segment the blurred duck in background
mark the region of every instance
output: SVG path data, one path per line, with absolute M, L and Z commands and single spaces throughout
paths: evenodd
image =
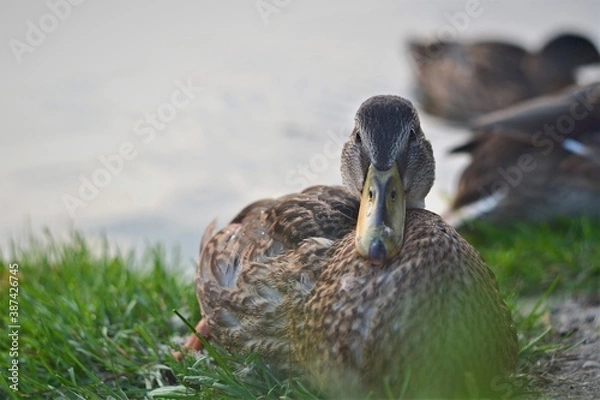
M 414 41 L 409 42 L 409 53 L 414 61 L 417 80 L 417 91 L 425 111 L 437 116 L 459 122 L 464 122 L 476 117 L 505 108 L 523 100 L 555 92 L 575 83 L 575 74 L 578 67 L 600 63 L 600 55 L 596 47 L 585 37 L 570 33 L 565 33 L 553 38 L 537 52 L 531 53 L 514 44 L 492 41 L 485 41 L 468 44 L 445 41 L 427 43 Z
M 496 222 L 512 220 L 544 221 L 559 216 L 575 216 L 584 215 L 600 217 L 600 82 L 580 87 L 573 87 L 555 95 L 542 97 L 524 102 L 504 110 L 481 117 L 472 124 L 473 138 L 463 145 L 452 150 L 453 153 L 469 153 L 472 161 L 462 173 L 448 219 L 454 226 L 470 219 L 482 219 Z

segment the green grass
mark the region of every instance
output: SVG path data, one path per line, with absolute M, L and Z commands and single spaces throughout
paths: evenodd
M 0 279 L 1 304 L 8 305 L 10 264 L 18 263 L 18 322 L 20 326 L 18 341 L 19 377 L 18 394 L 11 389 L 4 366 L 10 365 L 10 340 L 0 339 L 0 358 L 3 367 L 0 376 L 0 398 L 54 399 L 59 398 L 102 399 L 111 398 L 246 398 L 292 396 L 306 398 L 315 397 L 298 380 L 282 380 L 274 376 L 256 356 L 243 358 L 231 356 L 221 349 L 197 360 L 190 356 L 182 363 L 175 361 L 169 353 L 178 347 L 171 342 L 172 337 L 189 335 L 189 329 L 172 310 L 176 309 L 192 321 L 198 321 L 199 315 L 193 281 L 180 267 L 167 262 L 160 247 L 152 248 L 137 261 L 133 254 L 109 256 L 108 245 L 96 252 L 79 234 L 74 234 L 70 241 L 61 243 L 48 236 L 44 241 L 33 240 L 23 248 L 13 247 L 9 254 L 1 254 Z M 7 310 L 0 315 L 0 324 L 5 327 L 12 324 Z
M 500 227 L 479 223 L 461 229 L 461 233 L 474 247 L 478 249 L 486 261 L 495 272 L 500 286 L 519 295 L 535 295 L 545 291 L 557 279 L 557 289 L 571 292 L 576 291 L 600 291 L 600 285 L 600 221 L 581 218 L 572 220 L 565 219 L 549 223 L 532 224 L 518 223 Z
M 95 253 L 81 236 L 75 234 L 69 243 L 58 243 L 49 237 L 45 244 L 40 242 L 29 243 L 26 250 L 13 247 L 10 255 L 3 254 L 0 268 L 2 304 L 7 304 L 9 263 L 18 263 L 19 337 L 19 395 L 24 398 L 73 398 L 140 397 L 151 388 L 168 384 L 164 373 L 170 369 L 163 364 L 165 349 L 169 336 L 186 329 L 173 318 L 172 308 L 182 307 L 194 317 L 198 318 L 191 282 L 184 282 L 174 270 L 167 268 L 162 251 L 157 247 L 148 252 L 138 264 L 132 254 L 110 257 L 106 249 Z M 0 340 L 0 352 L 3 366 L 8 357 L 7 340 Z M 7 312 L 2 312 L 0 319 L 3 327 L 9 324 Z M 0 398 L 5 398 L 7 381 L 0 383 Z M 3 381 L 7 375 L 3 373 L 0 377 Z
M 0 303 L 8 306 L 10 263 L 18 263 L 19 301 L 19 393 L 10 390 L 5 367 L 10 365 L 10 343 L 5 333 L 0 341 L 0 359 L 3 371 L 0 375 L 0 398 L 66 399 L 145 398 L 321 398 L 318 391 L 297 379 L 283 379 L 273 374 L 256 356 L 242 357 L 231 355 L 216 346 L 209 346 L 208 354 L 187 357 L 182 364 L 171 358 L 170 352 L 178 347 L 172 343 L 173 336 L 187 336 L 189 329 L 173 310 L 177 310 L 194 324 L 199 317 L 192 278 L 177 261 L 168 261 L 160 247 L 153 247 L 137 259 L 132 253 L 111 255 L 106 244 L 100 249 L 94 249 L 81 235 L 75 234 L 67 241 L 58 241 L 49 236 L 13 247 L 0 255 Z M 600 224 L 584 220 L 549 225 L 496 228 L 477 225 L 477 231 L 470 230 L 464 234 L 481 252 L 498 276 L 502 291 L 508 295 L 513 307 L 517 307 L 520 295 L 542 297 L 554 280 L 557 290 L 587 290 L 600 287 L 599 256 L 595 238 L 600 237 Z M 559 344 L 548 342 L 544 325 L 540 321 L 544 308 L 537 307 L 530 314 L 516 316 L 522 350 L 517 378 L 503 386 L 513 395 L 519 393 L 523 382 L 527 383 L 529 366 L 542 355 L 555 350 Z M 0 313 L 0 325 L 9 326 L 11 322 L 7 312 Z

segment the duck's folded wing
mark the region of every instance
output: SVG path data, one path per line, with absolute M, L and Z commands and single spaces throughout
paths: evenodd
M 285 315 L 292 307 L 291 303 L 306 295 L 312 286 L 318 268 L 316 264 L 306 267 L 309 257 L 321 257 L 332 242 L 351 232 L 354 227 L 358 210 L 358 200 L 341 187 L 315 186 L 304 191 L 274 200 L 262 200 L 247 207 L 224 228 L 215 233 L 214 223 L 210 225 L 204 235 L 196 278 L 197 292 L 202 309 L 203 317 L 207 318 L 211 331 L 217 338 L 226 336 L 227 340 L 220 340 L 234 347 L 239 344 L 238 350 L 251 351 L 253 346 L 260 346 L 262 353 L 279 352 L 286 343 L 286 324 L 290 322 Z M 281 319 L 281 324 L 272 322 Z
M 470 127 L 476 132 L 494 132 L 503 134 L 516 140 L 520 140 L 534 145 L 545 137 L 559 141 L 563 137 L 585 141 L 586 137 L 600 130 L 600 83 L 592 83 L 582 87 L 574 86 L 566 89 L 559 94 L 543 96 L 519 103 L 511 107 L 485 115 L 473 121 Z

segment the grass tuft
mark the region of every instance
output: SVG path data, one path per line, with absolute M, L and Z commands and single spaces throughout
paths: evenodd
M 104 245 L 100 251 L 93 250 L 81 235 L 73 234 L 69 242 L 61 244 L 48 235 L 44 241 L 33 239 L 24 249 L 13 244 L 8 255 L 2 254 L 0 273 L 2 277 L 2 304 L 7 304 L 9 263 L 18 263 L 19 343 L 19 398 L 105 398 L 109 396 L 117 398 L 139 397 L 149 389 L 166 385 L 162 362 L 168 350 L 165 345 L 175 332 L 185 333 L 185 327 L 173 318 L 172 309 L 183 305 L 194 305 L 195 299 L 192 282 L 183 282 L 176 266 L 167 267 L 161 247 L 152 248 L 144 255 L 140 264 L 136 263 L 134 254 L 110 256 Z M 2 374 L 0 389 L 0 398 L 17 397 Z M 0 358 L 9 363 L 9 343 L 3 339 L 0 343 Z M 0 320 L 4 327 L 10 324 L 7 313 L 1 313 Z M 197 318 L 196 306 L 185 311 Z
M 600 247 L 597 242 L 600 237 L 600 221 L 583 218 L 576 219 L 563 219 L 548 223 L 531 224 L 517 223 L 500 226 L 483 223 L 475 223 L 461 229 L 461 234 L 479 251 L 495 273 L 501 288 L 507 288 L 519 295 L 538 295 L 543 292 L 556 281 L 557 289 L 570 292 L 583 291 L 600 291 Z

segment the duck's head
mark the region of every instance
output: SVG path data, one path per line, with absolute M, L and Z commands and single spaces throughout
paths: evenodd
M 537 85 L 537 89 L 543 91 L 551 91 L 558 90 L 567 85 L 572 84 L 575 80 L 575 73 L 577 68 L 588 65 L 600 63 L 600 54 L 594 43 L 585 37 L 577 34 L 569 33 L 565 33 L 557 36 L 548 41 L 546 45 L 539 51 L 538 57 L 530 59 L 526 67 L 530 74 L 533 78 L 533 82 Z
M 577 67 L 599 63 L 600 61 L 600 53 L 594 44 L 587 37 L 572 33 L 564 33 L 550 39 L 540 51 L 540 55 L 545 58 L 550 62 L 558 63 L 565 68 L 575 69 Z
M 356 231 L 356 248 L 362 256 L 375 262 L 380 262 L 396 256 L 402 248 L 407 208 L 424 208 L 424 199 L 434 182 L 434 160 L 431 146 L 422 132 L 416 110 L 408 100 L 397 96 L 385 95 L 371 97 L 360 106 L 355 118 L 355 127 L 351 136 L 344 146 L 342 154 L 342 177 L 345 185 L 360 196 L 360 205 Z

